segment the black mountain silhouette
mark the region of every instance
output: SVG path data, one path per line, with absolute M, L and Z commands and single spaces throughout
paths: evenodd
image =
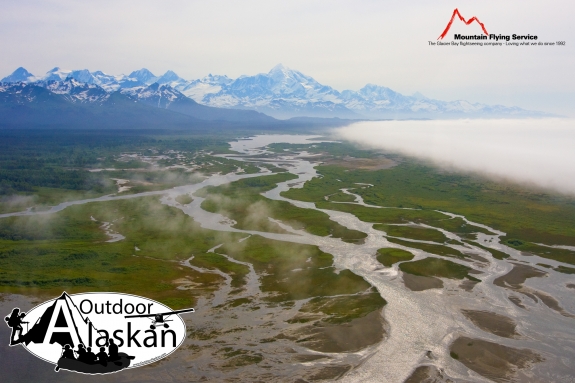
M 73 307 L 78 310 L 67 293 L 64 292 L 60 297 L 55 300 L 53 304 L 49 307 L 45 311 L 35 324 L 31 327 L 29 331 L 21 337 L 21 341 L 27 345 L 32 342 L 35 343 L 43 343 L 55 310 L 58 301 L 65 301 L 65 307 L 70 313 L 69 318 L 72 318 L 73 323 L 67 323 L 65 317 L 61 311 L 58 313 L 58 317 L 56 320 L 55 327 L 73 327 L 78 339 L 83 343 L 83 341 L 78 330 L 78 324 L 75 323 L 71 307 Z M 69 332 L 54 332 L 49 341 L 50 344 L 57 343 L 61 345 L 62 347 L 67 344 L 73 347 L 77 346 L 73 341 L 72 337 Z M 87 318 L 84 322 L 91 326 L 92 325 Z

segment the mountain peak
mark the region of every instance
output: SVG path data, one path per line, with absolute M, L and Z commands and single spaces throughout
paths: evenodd
M 158 83 L 162 84 L 174 81 L 177 81 L 181 79 L 176 73 L 171 70 L 169 70 L 163 74 L 157 81 Z
M 4 82 L 8 83 L 13 82 L 29 82 L 33 80 L 34 79 L 34 75 L 29 72 L 24 68 L 23 67 L 19 67 L 10 75 L 3 78 L 0 82 Z
M 14 75 L 18 75 L 33 76 L 33 74 L 28 71 L 24 68 L 23 67 L 19 67 L 11 74 Z
M 270 70 L 269 74 L 275 73 L 278 72 L 283 72 L 290 71 L 290 69 L 282 64 L 283 63 L 279 63 Z
M 158 78 L 152 72 L 145 68 L 135 71 L 131 72 L 128 77 L 137 79 L 139 81 L 146 84 L 156 82 L 154 81 Z
M 70 73 L 72 73 L 72 71 L 68 70 L 63 70 L 62 68 L 58 67 L 54 67 L 54 68 L 48 71 L 42 78 L 43 81 L 62 81 L 67 78 Z
M 97 83 L 96 79 L 95 78 L 90 71 L 86 69 L 81 69 L 83 70 L 75 70 L 69 73 L 66 78 L 67 79 L 71 78 L 78 81 L 82 83 L 93 84 Z
M 228 84 L 234 81 L 227 76 L 225 75 L 213 75 L 211 73 L 199 80 L 200 81 L 208 83 L 219 84 Z

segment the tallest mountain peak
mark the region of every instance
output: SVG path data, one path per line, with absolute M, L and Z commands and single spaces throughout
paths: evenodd
M 288 70 L 291 70 L 282 64 L 280 63 L 278 64 L 270 70 L 270 73 L 277 72 L 290 71 Z

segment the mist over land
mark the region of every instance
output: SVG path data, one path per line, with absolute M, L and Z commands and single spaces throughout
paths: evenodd
M 379 148 L 430 161 L 444 168 L 461 171 L 480 173 L 492 178 L 509 180 L 534 186 L 553 189 L 562 193 L 573 195 L 575 191 L 575 121 L 571 119 L 478 120 L 393 121 L 362 122 L 336 129 L 337 134 L 342 138 L 372 149 Z

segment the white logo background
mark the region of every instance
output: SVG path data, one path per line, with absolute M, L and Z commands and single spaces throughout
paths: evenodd
M 55 334 L 68 332 L 73 340 L 75 349 L 81 342 L 87 347 L 92 347 L 92 352 L 98 352 L 99 348 L 107 346 L 106 338 L 113 339 L 120 351 L 134 357 L 130 368 L 137 367 L 154 362 L 165 357 L 177 349 L 184 341 L 186 334 L 186 325 L 178 314 L 169 314 L 172 310 L 167 306 L 153 300 L 138 296 L 119 293 L 87 293 L 68 295 L 64 293 L 61 297 L 43 303 L 28 311 L 24 319 L 29 330 L 39 321 L 48 308 L 54 307 L 43 342 L 37 343 L 31 342 L 27 345 L 22 344 L 29 352 L 46 361 L 56 364 L 62 353 L 62 346 L 57 343 L 50 344 L 51 337 Z M 155 329 L 149 328 L 153 324 L 154 314 L 165 314 L 162 322 L 154 324 Z M 125 318 L 126 315 L 152 315 L 149 317 Z M 60 318 L 65 318 L 65 324 Z

